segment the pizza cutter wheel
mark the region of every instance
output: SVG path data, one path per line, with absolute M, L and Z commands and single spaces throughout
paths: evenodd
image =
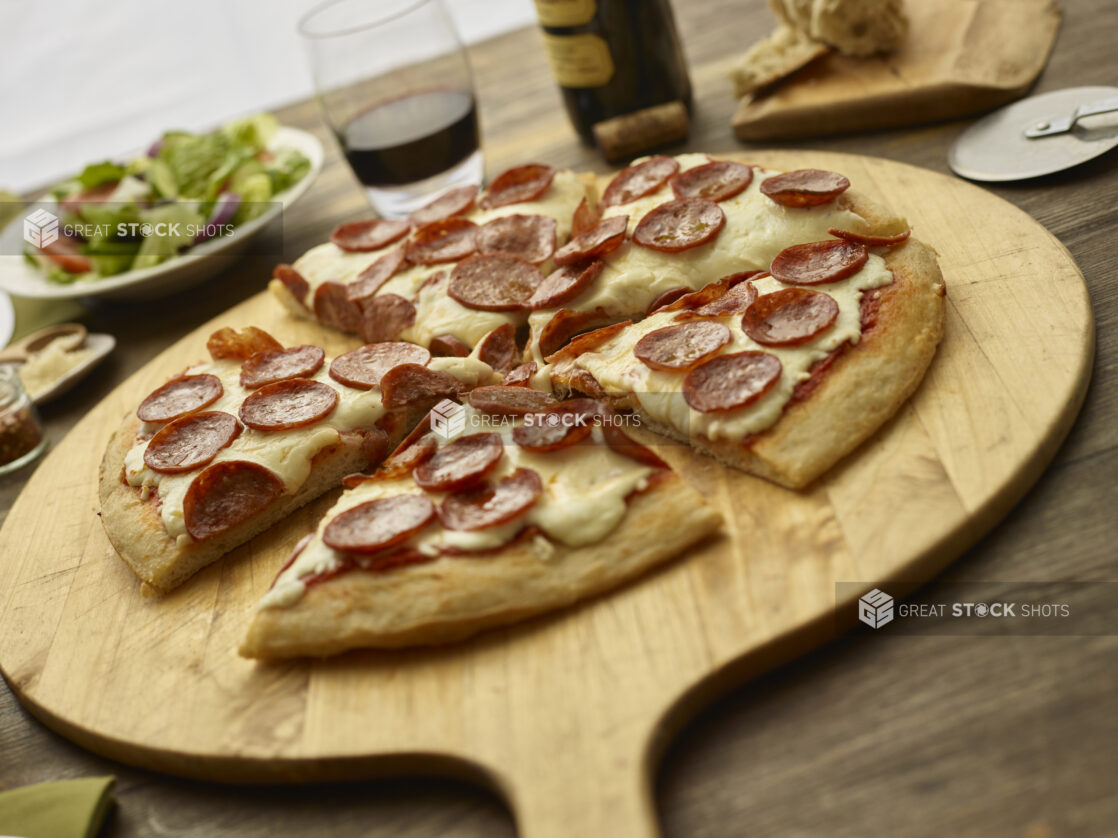
M 1005 106 L 974 123 L 958 137 L 949 154 L 949 165 L 960 176 L 977 181 L 994 182 L 1024 180 L 1065 170 L 1093 159 L 1118 146 L 1118 87 L 1089 86 L 1061 90 L 1035 96 Z

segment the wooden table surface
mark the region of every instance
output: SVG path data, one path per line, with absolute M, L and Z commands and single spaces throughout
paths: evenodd
M 1118 832 L 1118 613 L 1113 586 L 1099 585 L 1084 596 L 1091 607 L 1110 616 L 1111 634 L 1091 637 L 860 636 L 841 641 L 727 695 L 683 730 L 663 758 L 655 791 L 667 836 L 810 835 L 1111 835 Z M 1073 171 L 992 190 L 1031 214 L 1061 239 L 1083 269 L 1093 298 L 1098 336 L 1095 376 L 1080 418 L 1047 473 L 1007 519 L 920 595 L 929 602 L 944 600 L 945 585 L 979 581 L 1118 580 L 1118 518 L 1114 508 L 1118 458 L 1118 151 Z M 515 832 L 501 800 L 486 791 L 442 780 L 404 779 L 293 789 L 233 788 L 160 776 L 101 759 L 54 735 L 27 715 L 0 685 L 0 783 L 6 786 L 110 772 L 118 776 L 118 804 L 104 835 L 267 836 L 278 834 L 349 836 L 504 836 Z M 87 325 L 116 335 L 120 344 L 111 359 L 68 397 L 43 411 L 54 442 L 110 389 L 191 328 L 261 289 L 280 255 L 288 261 L 325 237 L 338 219 L 367 211 L 360 191 L 331 142 L 322 177 L 270 238 L 272 252 L 249 255 L 226 275 L 157 307 L 129 304 L 91 305 Z M 515 163 L 538 158 L 560 166 L 606 171 L 606 164 L 575 141 L 533 29 L 524 29 L 472 47 L 489 175 Z M 697 110 L 688 149 L 715 152 L 743 149 L 729 130 L 734 103 L 724 71 L 738 52 L 772 25 L 763 0 L 676 0 L 675 8 L 695 87 Z M 1111 0 L 1062 0 L 1064 25 L 1037 92 L 1118 82 L 1118 5 Z M 893 131 L 781 144 L 882 156 L 945 172 L 948 148 L 966 121 Z M 328 138 L 312 102 L 279 111 L 280 119 Z M 0 515 L 7 512 L 28 475 L 0 477 Z

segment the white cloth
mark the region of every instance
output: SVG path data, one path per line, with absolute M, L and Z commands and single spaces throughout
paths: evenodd
M 319 0 L 116 0 L 106 3 L 71 0 L 28 3 L 0 0 L 0 73 L 6 81 L 0 89 L 0 187 L 20 192 L 47 184 L 80 170 L 85 164 L 143 149 L 167 129 L 205 130 L 236 116 L 277 107 L 312 94 L 312 84 L 296 21 Z M 444 0 L 466 44 L 535 22 L 532 0 Z

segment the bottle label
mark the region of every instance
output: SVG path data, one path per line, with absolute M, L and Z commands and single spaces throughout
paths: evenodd
M 561 86 L 569 88 L 588 88 L 605 86 L 612 79 L 615 69 L 608 46 L 604 39 L 594 34 L 582 34 L 567 36 L 559 36 L 544 32 L 542 35 L 554 76 Z
M 596 13 L 596 0 L 535 0 L 538 17 L 542 26 L 561 27 L 577 26 L 589 23 Z

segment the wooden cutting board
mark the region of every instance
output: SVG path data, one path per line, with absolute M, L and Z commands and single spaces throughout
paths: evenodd
M 1092 314 L 1083 278 L 1061 243 L 1023 212 L 973 185 L 896 162 L 829 153 L 751 153 L 750 159 L 776 168 L 823 167 L 847 173 L 856 186 L 907 216 L 916 235 L 938 250 L 948 287 L 946 337 L 921 389 L 892 422 L 810 491 L 799 494 L 725 469 L 678 446 L 665 446 L 664 455 L 727 516 L 726 533 L 651 575 L 603 598 L 454 646 L 418 651 L 356 653 L 325 661 L 257 665 L 234 652 L 258 598 L 264 593 L 291 546 L 334 500 L 325 497 L 164 597 L 150 600 L 107 542 L 97 517 L 96 469 L 107 438 L 125 413 L 164 378 L 204 355 L 205 336 L 221 325 L 261 324 L 286 343 L 323 341 L 332 353 L 352 345 L 333 333 L 291 319 L 263 294 L 246 301 L 168 349 L 103 400 L 39 466 L 0 530 L 0 668 L 25 706 L 52 728 L 94 751 L 161 771 L 233 782 L 322 780 L 392 773 L 450 773 L 488 784 L 508 799 L 523 835 L 533 838 L 655 835 L 650 785 L 655 760 L 675 728 L 712 695 L 834 636 L 837 582 L 909 585 L 930 578 L 996 522 L 1038 477 L 1073 422 L 1088 384 L 1094 343 Z M 837 606 L 841 623 L 853 623 L 856 605 L 846 596 Z
M 1021 97 L 1031 86 L 1045 66 L 1059 27 L 1060 12 L 1055 0 L 909 0 L 905 7 L 911 22 L 907 39 L 895 53 L 868 58 L 852 58 L 831 52 L 762 96 L 743 99 L 732 121 L 737 136 L 748 140 L 813 136 L 939 121 L 979 113 Z

